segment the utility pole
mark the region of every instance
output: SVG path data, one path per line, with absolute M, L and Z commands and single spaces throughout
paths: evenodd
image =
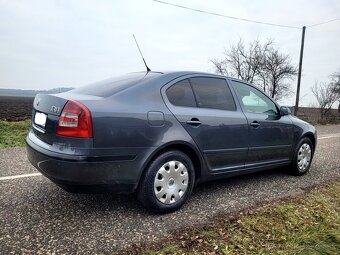
M 301 78 L 302 66 L 303 56 L 304 46 L 304 42 L 305 36 L 306 26 L 303 26 L 302 29 L 302 38 L 301 42 L 300 57 L 299 63 L 298 76 L 297 86 L 296 97 L 296 101 L 294 109 L 294 114 L 296 117 L 298 110 L 299 102 L 300 90 Z

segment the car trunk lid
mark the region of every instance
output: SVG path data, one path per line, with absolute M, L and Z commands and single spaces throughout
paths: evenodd
M 33 104 L 32 119 L 32 123 L 33 131 L 38 138 L 43 141 L 51 145 L 55 139 L 56 129 L 58 125 L 58 120 L 63 108 L 68 100 L 64 98 L 57 95 L 37 94 L 34 100 Z

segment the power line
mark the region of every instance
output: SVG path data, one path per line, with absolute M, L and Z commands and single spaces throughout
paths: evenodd
M 243 21 L 246 22 L 255 23 L 265 25 L 280 27 L 295 29 L 301 29 L 301 27 L 287 25 L 272 23 L 254 20 L 242 18 L 235 17 L 217 13 L 213 12 L 206 11 L 189 7 L 181 5 L 175 4 L 157 0 L 152 0 L 152 1 L 167 5 L 173 6 L 176 7 L 202 13 L 212 15 L 226 18 Z
M 255 23 L 263 25 L 268 25 L 272 26 L 288 28 L 295 29 L 301 29 L 300 27 L 287 25 L 272 23 L 264 22 L 260 21 L 241 18 L 221 14 L 202 10 L 189 7 L 170 3 L 158 0 L 152 0 L 152 1 L 167 5 L 168 5 L 180 8 L 211 15 L 242 21 L 246 22 Z M 304 46 L 304 42 L 306 27 L 310 28 L 318 26 L 332 22 L 340 20 L 340 18 L 336 18 L 334 19 L 318 23 L 308 26 L 303 26 L 302 29 L 302 37 L 301 44 L 300 57 L 299 64 L 298 81 L 297 85 L 296 102 L 294 110 L 296 115 L 298 108 L 299 100 L 300 88 L 301 78 L 302 66 L 303 54 Z
M 206 11 L 185 6 L 166 2 L 158 0 L 152 0 L 152 1 L 167 5 L 168 5 L 188 10 L 202 13 L 221 17 L 247 22 L 273 26 L 280 27 L 296 29 L 301 29 L 301 27 L 286 25 L 282 24 L 272 23 L 254 20 L 242 18 L 235 17 L 217 13 L 213 12 Z M 340 18 L 336 18 L 334 19 L 322 22 L 307 26 L 305 27 L 309 28 L 318 26 L 332 22 L 340 20 Z
M 319 23 L 314 24 L 306 27 L 310 28 L 308 27 L 313 27 L 321 25 L 326 24 L 331 22 L 340 20 L 340 18 L 335 18 L 337 19 L 334 19 L 326 21 Z

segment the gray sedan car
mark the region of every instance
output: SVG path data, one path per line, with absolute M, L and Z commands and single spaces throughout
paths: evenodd
M 142 204 L 151 210 L 161 213 L 171 212 L 179 208 L 188 200 L 195 185 L 207 181 L 284 166 L 294 175 L 302 175 L 309 171 L 316 145 L 316 131 L 313 126 L 291 115 L 288 108 L 281 107 L 264 93 L 252 85 L 237 79 L 207 73 L 179 71 L 181 72 L 137 72 L 78 88 L 65 93 L 48 95 L 38 94 L 34 100 L 32 122 L 32 127 L 26 139 L 29 160 L 40 172 L 52 181 L 66 190 L 73 192 L 87 192 L 108 191 L 118 193 L 136 193 Z

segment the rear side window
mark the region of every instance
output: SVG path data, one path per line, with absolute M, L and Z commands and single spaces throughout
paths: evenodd
M 204 108 L 209 108 L 225 110 L 233 111 L 237 109 L 232 95 L 230 89 L 228 85 L 224 79 L 204 77 L 198 77 L 196 78 L 191 78 L 190 81 L 194 91 L 199 107 Z
M 193 92 L 192 90 L 188 79 L 185 79 L 173 85 L 166 90 L 166 94 L 170 103 L 176 106 L 192 107 L 196 107 L 196 104 Z

